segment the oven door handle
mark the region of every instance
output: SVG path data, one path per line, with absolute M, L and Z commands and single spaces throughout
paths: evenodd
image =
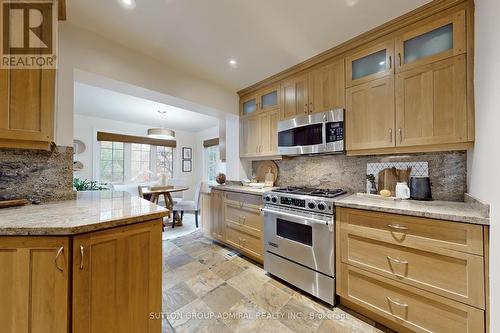
M 333 226 L 333 223 L 328 222 L 328 221 L 311 218 L 303 216 L 299 216 L 292 214 L 280 211 L 278 211 L 263 207 L 261 210 L 264 214 L 266 213 L 273 214 L 284 217 L 288 217 L 293 218 L 296 223 L 304 224 L 306 223 L 297 222 L 297 220 L 305 220 L 310 222 L 313 223 L 321 224 L 329 226 Z M 333 231 L 333 228 L 330 230 Z

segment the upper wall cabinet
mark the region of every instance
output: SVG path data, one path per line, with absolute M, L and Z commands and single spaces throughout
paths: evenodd
M 346 86 L 349 87 L 364 83 L 389 75 L 393 73 L 394 46 L 394 42 L 392 39 L 361 50 L 351 54 L 346 57 Z
M 396 72 L 400 72 L 447 58 L 461 54 L 466 53 L 466 39 L 465 10 L 461 10 L 453 14 L 421 24 L 416 25 L 411 27 L 409 31 L 396 37 L 395 46 L 395 50 L 397 55 L 396 68 Z
M 281 94 L 282 98 L 280 120 L 292 118 L 301 115 L 306 115 L 329 110 L 338 107 L 344 107 L 345 100 L 344 98 L 345 94 L 344 89 L 345 85 L 344 74 L 344 59 L 337 59 L 315 68 L 306 73 L 302 73 L 296 76 L 286 80 L 281 85 Z
M 345 102 L 344 93 L 345 82 L 344 77 L 344 60 L 339 58 L 338 60 L 320 67 L 311 71 L 308 76 L 308 89 L 309 113 L 323 112 L 338 107 L 344 107 Z
M 19 148 L 49 149 L 50 144 L 53 140 L 54 124 L 55 101 L 55 70 L 27 69 L 13 69 L 9 70 L 3 69 L 0 72 L 0 147 Z
M 396 81 L 396 115 L 398 136 L 397 141 L 397 146 L 409 146 L 458 143 L 467 141 L 466 78 L 466 62 L 465 55 L 461 55 L 422 66 L 397 74 Z
M 307 75 L 302 74 L 295 77 L 285 80 L 281 85 L 281 92 L 282 100 L 280 114 L 280 118 L 281 120 L 295 117 L 301 115 L 307 115 L 309 112 L 309 106 L 307 92 L 308 94 L 307 79 Z
M 279 108 L 280 96 L 279 97 L 280 91 L 279 86 L 272 86 L 256 93 L 245 97 L 240 100 L 240 116 L 247 116 L 257 112 L 273 110 Z

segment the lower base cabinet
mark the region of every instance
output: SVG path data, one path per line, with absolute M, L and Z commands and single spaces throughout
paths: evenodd
M 0 331 L 8 333 L 91 333 L 133 332 L 161 333 L 161 320 L 150 316 L 161 313 L 162 287 L 162 220 L 158 219 L 141 223 L 73 236 L 8 236 L 0 237 Z
M 488 255 L 484 249 L 487 242 L 487 227 L 477 225 L 345 208 L 337 208 L 336 235 L 337 264 L 336 269 L 336 288 L 343 304 L 362 314 L 399 332 L 479 333 L 485 331 L 486 321 L 485 314 L 488 309 L 485 287 L 487 283 L 487 275 L 484 268 L 488 266 Z
M 0 238 L 0 323 L 2 332 L 15 333 L 47 332 L 54 333 L 64 333 L 69 332 L 69 315 L 70 259 L 69 237 L 40 237 L 6 236 Z
M 260 195 L 246 194 L 216 190 L 213 190 L 210 199 L 210 214 L 205 213 L 205 216 L 210 215 L 210 232 L 208 233 L 212 238 L 240 251 L 247 256 L 259 262 L 263 262 L 264 245 L 263 242 L 263 218 L 260 213 L 261 203 L 262 198 Z
M 161 320 L 150 319 L 150 313 L 161 313 L 162 289 L 162 224 L 153 222 L 135 225 L 127 227 L 82 235 L 74 237 L 73 248 L 74 257 L 73 266 L 73 333 L 102 332 L 161 332 Z

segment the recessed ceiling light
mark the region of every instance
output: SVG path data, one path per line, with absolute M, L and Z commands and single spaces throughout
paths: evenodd
M 134 0 L 118 0 L 118 1 L 124 8 L 128 9 L 132 9 L 136 7 L 136 1 Z
M 238 66 L 238 64 L 236 60 L 234 59 L 230 59 L 228 62 L 230 66 L 230 67 L 235 68 L 239 67 Z

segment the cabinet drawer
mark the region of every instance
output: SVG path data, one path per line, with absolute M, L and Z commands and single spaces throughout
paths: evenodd
M 244 205 L 255 206 L 259 207 L 262 206 L 262 196 L 258 195 L 247 194 L 232 192 L 226 191 L 225 194 L 225 199 L 228 200 L 240 203 Z
M 244 205 L 240 205 L 237 203 L 229 202 L 225 202 L 225 213 L 226 219 L 239 224 L 247 228 L 249 232 L 254 233 L 258 235 L 262 233 L 263 227 L 263 219 L 261 216 L 259 211 L 255 209 Z
M 341 254 L 342 262 L 379 274 L 394 280 L 418 287 L 443 296 L 484 309 L 484 276 L 483 257 L 455 251 L 441 249 L 431 252 L 409 248 L 354 235 L 343 231 L 341 235 Z
M 459 333 L 464 332 L 472 333 L 479 332 L 484 332 L 484 311 L 435 295 L 431 293 L 390 280 L 345 264 L 341 264 L 341 286 L 338 291 L 340 295 L 350 301 L 411 330 L 417 332 Z
M 482 226 L 463 223 L 453 222 L 416 217 L 404 216 L 400 215 L 345 208 L 337 208 L 337 221 L 340 222 L 341 229 L 351 234 L 386 242 L 393 244 L 425 250 L 433 250 L 437 248 L 454 250 L 479 255 L 483 255 L 483 243 Z
M 226 242 L 252 257 L 262 260 L 263 256 L 263 238 L 252 235 L 241 230 L 241 227 L 237 224 L 227 221 L 226 222 Z

